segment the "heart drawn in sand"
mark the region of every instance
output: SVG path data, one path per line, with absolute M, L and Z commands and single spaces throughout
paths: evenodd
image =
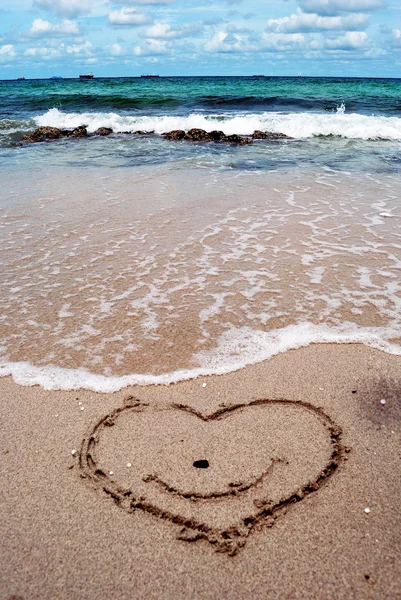
M 289 400 L 261 400 L 221 409 L 212 414 L 204 415 L 187 406 L 175 405 L 165 408 L 151 408 L 130 397 L 125 405 L 101 419 L 83 440 L 80 455 L 81 476 L 114 499 L 119 506 L 128 512 L 141 510 L 181 527 L 178 538 L 186 541 L 207 540 L 219 551 L 234 555 L 244 544 L 256 525 L 264 523 L 270 526 L 285 513 L 287 507 L 300 501 L 309 494 L 318 490 L 337 470 L 344 452 L 341 442 L 341 429 L 323 410 L 308 403 Z

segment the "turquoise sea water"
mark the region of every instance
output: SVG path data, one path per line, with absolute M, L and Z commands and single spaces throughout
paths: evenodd
M 398 116 L 401 110 L 401 79 L 310 78 L 304 77 L 165 77 L 156 79 L 136 78 L 96 78 L 92 80 L 67 79 L 63 80 L 0 81 L 0 116 L 21 116 L 29 118 L 52 108 L 68 111 L 96 111 L 104 110 L 133 112 L 162 115 L 174 111 L 178 114 L 186 114 L 193 110 L 213 111 L 217 108 L 236 111 L 254 108 L 258 110 L 332 111 L 345 102 L 347 111 L 370 115 Z
M 118 165 L 160 164 L 167 161 L 186 160 L 201 164 L 214 164 L 222 168 L 257 169 L 286 168 L 290 166 L 328 166 L 337 168 L 368 169 L 391 171 L 398 170 L 401 163 L 401 79 L 371 79 L 248 77 L 172 77 L 151 79 L 139 78 L 4 81 L 0 83 L 0 146 L 2 154 L 12 160 L 27 151 L 30 160 L 50 159 L 59 164 L 84 162 L 93 166 Z M 74 145 L 71 153 L 71 142 L 60 143 L 52 149 L 51 155 L 41 146 L 22 151 L 16 147 L 22 136 L 39 125 L 70 128 L 86 124 L 90 133 L 100 126 L 112 127 L 116 133 L 144 130 L 155 134 L 141 139 L 130 136 L 127 140 L 123 135 L 105 140 L 87 140 Z M 198 145 L 168 143 L 159 135 L 173 129 L 189 129 L 193 127 L 249 135 L 256 129 L 284 133 L 295 139 L 291 144 L 259 143 L 240 149 L 222 144 Z

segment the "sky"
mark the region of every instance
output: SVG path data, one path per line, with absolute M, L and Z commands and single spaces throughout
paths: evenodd
M 55 77 L 75 77 L 83 73 L 93 72 L 97 76 L 136 76 L 148 73 L 163 75 L 275 75 L 401 77 L 401 3 L 397 0 L 0 0 L 0 79 Z

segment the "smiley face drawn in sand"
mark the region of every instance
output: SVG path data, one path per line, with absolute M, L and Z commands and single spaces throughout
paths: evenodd
M 287 507 L 300 501 L 307 495 L 318 490 L 337 470 L 344 452 L 341 442 L 341 429 L 323 410 L 308 403 L 288 400 L 261 400 L 221 409 L 212 414 L 204 415 L 187 406 L 175 405 L 162 409 L 146 406 L 131 397 L 125 404 L 100 420 L 83 441 L 80 454 L 81 475 L 114 499 L 119 506 L 128 512 L 141 510 L 180 527 L 178 538 L 188 541 L 207 540 L 219 551 L 234 555 L 244 544 L 256 525 L 265 522 L 269 527 L 284 513 Z

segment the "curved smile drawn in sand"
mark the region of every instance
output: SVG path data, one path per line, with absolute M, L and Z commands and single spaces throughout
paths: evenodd
M 151 408 L 130 397 L 125 405 L 102 418 L 83 440 L 80 455 L 80 473 L 98 489 L 112 497 L 120 507 L 127 511 L 141 510 L 180 527 L 179 538 L 189 541 L 206 539 L 218 550 L 233 555 L 243 546 L 257 524 L 264 522 L 270 527 L 285 512 L 285 508 L 302 500 L 306 495 L 319 489 L 336 471 L 342 459 L 341 429 L 323 410 L 308 403 L 289 400 L 262 400 L 223 408 L 212 414 L 204 415 L 187 406 L 173 405 L 166 408 Z
M 148 482 L 153 482 L 157 484 L 168 493 L 172 493 L 183 498 L 190 499 L 195 501 L 200 500 L 207 500 L 229 496 L 237 495 L 250 489 L 250 488 L 259 484 L 267 477 L 276 463 L 285 461 L 279 458 L 273 458 L 269 467 L 258 477 L 252 477 L 248 482 L 229 482 L 225 490 L 218 490 L 208 493 L 197 492 L 192 490 L 180 490 L 176 488 L 171 484 L 164 481 L 156 474 L 152 475 L 148 475 L 143 478 L 143 481 Z M 196 468 L 209 468 L 209 461 L 202 459 L 200 460 L 194 461 L 193 466 Z M 195 463 L 208 463 L 204 466 L 199 466 Z

